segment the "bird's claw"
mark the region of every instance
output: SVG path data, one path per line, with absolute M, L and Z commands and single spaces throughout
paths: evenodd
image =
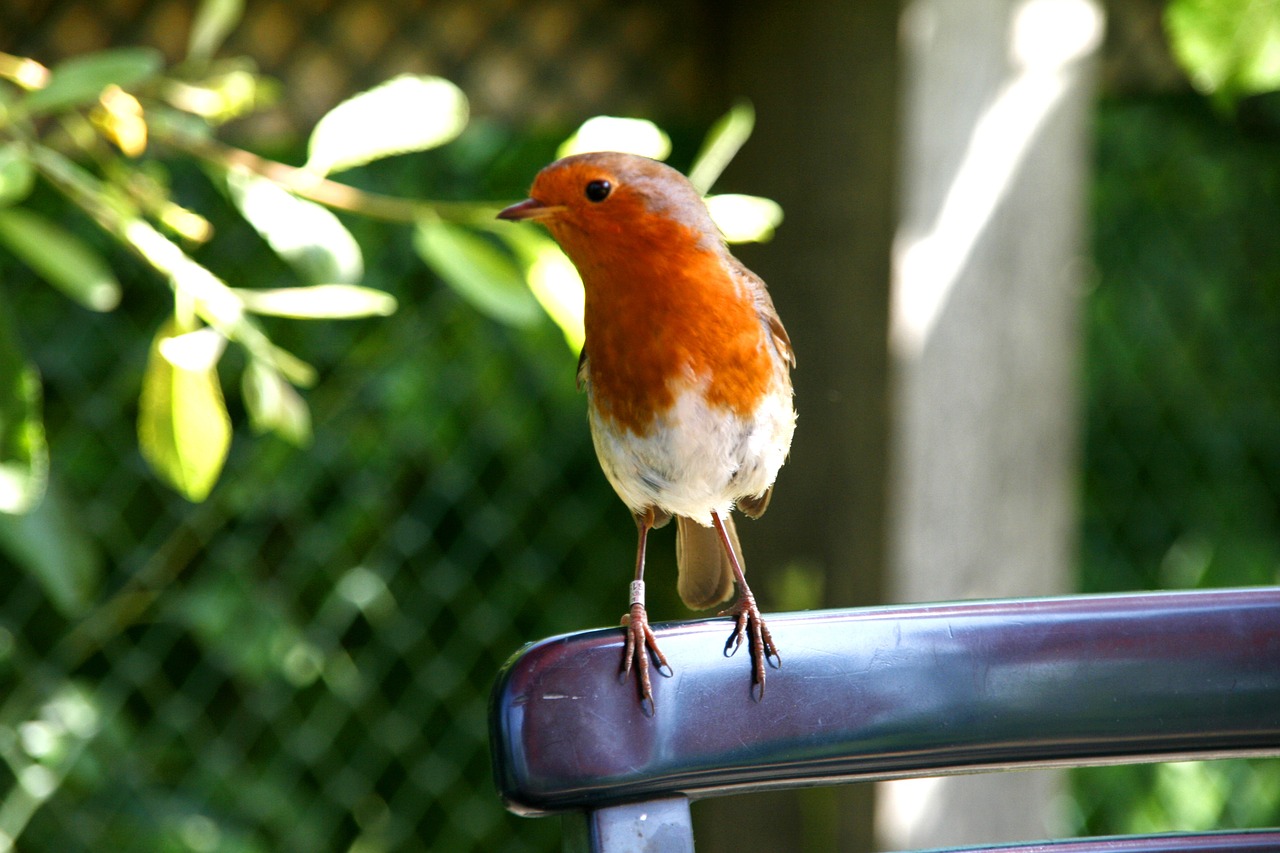
M 637 672 L 637 684 L 642 710 L 645 715 L 652 717 L 656 708 L 652 693 L 649 655 L 653 656 L 659 673 L 670 678 L 674 673 L 658 646 L 654 633 L 649 625 L 643 604 L 633 604 L 628 615 L 623 620 L 626 636 L 626 643 L 619 681 L 626 681 L 630 676 L 634 662 Z
M 725 643 L 724 656 L 729 657 L 735 654 L 749 634 L 749 648 L 753 665 L 752 696 L 757 702 L 763 698 L 766 677 L 765 660 L 775 669 L 781 667 L 781 659 L 768 627 L 763 618 L 751 593 L 747 592 L 740 596 L 733 606 L 718 615 L 734 617 L 736 623 L 735 628 Z

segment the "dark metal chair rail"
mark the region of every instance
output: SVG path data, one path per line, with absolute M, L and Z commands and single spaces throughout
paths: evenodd
M 508 663 L 495 686 L 491 707 L 492 749 L 498 787 L 510 810 L 528 815 L 564 813 L 573 850 L 627 850 L 608 840 L 620 826 L 633 838 L 664 831 L 674 850 L 692 849 L 687 800 L 751 790 L 997 769 L 1280 754 L 1280 588 L 1253 589 L 1072 597 L 878 608 L 771 615 L 768 621 L 784 657 L 782 669 L 771 670 L 763 702 L 749 699 L 748 661 L 721 657 L 728 626 L 721 618 L 658 627 L 659 640 L 675 670 L 673 677 L 655 679 L 656 716 L 643 716 L 632 685 L 618 682 L 622 632 L 616 629 L 582 632 L 533 643 Z M 1098 850 L 1130 851 L 1280 849 L 1280 832 L 1058 843 L 1047 850 L 1075 853 Z

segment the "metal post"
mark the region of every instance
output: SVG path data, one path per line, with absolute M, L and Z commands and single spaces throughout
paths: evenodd
M 688 798 L 679 796 L 649 801 L 567 813 L 563 819 L 565 853 L 694 853 L 692 822 Z

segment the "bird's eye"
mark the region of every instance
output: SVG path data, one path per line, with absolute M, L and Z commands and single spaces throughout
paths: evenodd
M 610 182 L 606 180 L 593 180 L 586 185 L 585 190 L 585 195 L 590 202 L 597 203 L 602 202 L 608 197 L 612 190 L 612 186 Z

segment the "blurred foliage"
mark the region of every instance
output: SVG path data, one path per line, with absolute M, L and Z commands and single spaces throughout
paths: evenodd
M 1234 105 L 1240 98 L 1280 89 L 1280 0 L 1172 0 L 1165 9 L 1165 25 L 1174 54 L 1186 70 L 1197 89 L 1211 95 L 1219 104 Z
M 1165 9 L 1165 25 L 1173 53 L 1207 102 L 1191 97 L 1104 102 L 1099 109 L 1093 206 L 1095 284 L 1086 301 L 1087 416 L 1085 442 L 1082 582 L 1084 591 L 1213 587 L 1280 583 L 1280 305 L 1280 116 L 1280 3 L 1275 0 L 1173 0 Z M 1280 825 L 1280 768 L 1274 760 L 1233 760 L 1085 769 L 1073 773 L 1074 823 L 1081 834 L 1139 833 Z
M 438 77 L 402 75 L 341 102 L 319 120 L 310 135 L 304 166 L 295 167 L 217 142 L 213 131 L 275 97 L 275 86 L 246 59 L 215 59 L 217 49 L 243 12 L 239 2 L 207 0 L 197 9 L 184 62 L 166 70 L 157 50 L 121 47 L 69 59 L 51 70 L 30 58 L 0 54 L 0 242 L 46 281 L 86 308 L 110 312 L 121 300 L 121 286 L 105 257 L 52 218 L 21 207 L 40 178 L 147 265 L 173 290 L 173 314 L 157 329 L 139 400 L 138 436 L 144 459 L 161 478 L 190 500 L 203 501 L 219 478 L 233 434 L 217 368 L 228 343 L 246 353 L 242 398 L 254 428 L 305 446 L 312 428 L 305 401 L 294 389 L 314 383 L 312 367 L 271 340 L 256 317 L 272 315 L 306 319 L 384 316 L 396 308 L 390 296 L 359 285 L 365 266 L 360 245 L 330 208 L 416 225 L 418 256 L 482 311 L 502 322 L 528 326 L 548 311 L 574 346 L 581 346 L 580 298 L 571 287 L 545 285 L 548 265 L 560 267 L 555 280 L 576 278 L 546 234 L 495 224 L 496 204 L 467 200 L 445 203 L 374 194 L 328 176 L 392 156 L 433 149 L 455 140 L 469 125 L 469 101 L 455 85 Z M 216 237 L 206 216 L 174 201 L 168 165 L 174 157 L 195 159 L 303 284 L 266 295 L 227 285 L 225 277 L 189 253 Z M 0 329 L 0 362 L 11 365 L 0 380 L 0 512 L 25 513 L 41 500 L 48 464 L 35 374 L 8 329 Z M 635 150 L 663 160 L 672 148 L 665 133 L 646 120 L 601 117 L 588 122 L 566 144 L 570 150 Z M 734 195 L 716 198 L 715 212 L 733 241 L 767 239 L 782 216 L 776 203 Z M 715 127 L 695 168 L 706 192 L 750 132 L 753 115 L 741 105 Z
M 494 671 L 525 640 L 618 621 L 619 575 L 600 566 L 628 566 L 634 533 L 595 464 L 573 380 L 573 351 L 581 342 L 581 290 L 573 270 L 540 230 L 490 221 L 499 199 L 514 200 L 558 150 L 561 134 L 522 137 L 467 115 L 463 94 L 439 78 L 400 77 L 334 108 L 303 149 L 260 156 L 217 141 L 219 126 L 279 93 L 246 60 L 215 57 L 240 11 L 238 0 L 207 0 L 193 26 L 188 59 L 168 69 L 149 51 L 113 50 L 47 68 L 27 58 L 0 56 L 0 306 L 0 758 L 0 850 L 549 850 L 558 847 L 558 825 L 507 816 L 489 782 L 485 706 Z M 1198 100 L 1107 102 L 1100 112 L 1094 214 L 1096 282 L 1088 296 L 1083 571 L 1087 591 L 1277 582 L 1280 520 L 1280 287 L 1280 165 L 1274 140 L 1249 139 Z M 1280 774 L 1271 762 L 1239 762 L 1088 769 L 1074 775 L 1078 828 L 1095 833 L 1280 823 Z M 1248 98 L 1268 79 L 1273 43 L 1232 40 L 1212 16 L 1244 4 L 1174 1 L 1168 22 L 1204 90 Z M 750 107 L 737 105 L 703 139 L 611 118 L 587 123 L 565 145 L 672 151 L 705 193 L 752 130 Z M 765 199 L 711 199 L 747 219 L 742 238 L 766 239 L 781 213 Z M 437 122 L 415 134 L 386 118 L 412 101 Z M 193 504 L 148 477 L 146 462 L 160 467 Z M 228 426 L 247 421 L 269 438 L 245 442 Z M 673 590 L 654 589 L 656 605 L 677 613 Z M 813 590 L 790 590 L 802 607 Z
M 104 314 L 73 307 L 3 254 L 0 271 L 27 334 L 21 341 L 42 372 L 52 457 L 49 490 L 35 511 L 0 521 L 12 549 L 24 546 L 40 563 L 0 562 L 0 831 L 25 850 L 546 850 L 556 846 L 557 825 L 506 816 L 489 780 L 485 704 L 495 671 L 522 642 L 586 626 L 616 623 L 621 611 L 618 577 L 597 567 L 628 564 L 634 532 L 593 461 L 570 354 L 558 329 L 547 321 L 520 328 L 493 323 L 420 266 L 409 229 L 355 219 L 348 226 L 371 258 L 365 281 L 398 299 L 397 314 L 336 325 L 269 321 L 264 327 L 281 346 L 310 355 L 320 381 L 308 395 L 315 435 L 305 453 L 280 440 L 232 441 L 224 476 L 205 501 L 195 506 L 146 476 L 128 418 L 154 329 L 173 309 L 167 292 L 144 287 L 149 274 L 140 262 L 118 265 L 129 309 Z M 522 143 L 484 127 L 440 165 L 425 155 L 363 171 L 362 183 L 443 194 L 452 183 L 514 193 L 555 145 Z M 178 197 L 200 207 L 221 235 L 228 278 L 260 291 L 290 270 L 198 169 L 175 163 L 171 169 Z M 74 527 L 36 540 L 29 531 L 55 505 Z M 49 217 L 61 202 L 46 187 L 31 198 L 32 209 Z M 218 368 L 223 375 L 244 369 L 248 357 L 230 351 Z M 236 399 L 227 399 L 233 421 L 245 416 Z
M 1197 97 L 1107 101 L 1098 110 L 1092 215 L 1095 280 L 1086 300 L 1086 413 L 1082 581 L 1084 592 L 1280 583 L 1280 266 L 1280 148 L 1274 139 L 1249 135 Z M 1084 769 L 1073 773 L 1077 829 L 1090 834 L 1280 825 L 1280 765 L 1261 760 Z
M 535 850 L 556 847 L 557 825 L 507 816 L 490 784 L 485 704 L 495 671 L 526 640 L 618 620 L 618 577 L 595 567 L 628 564 L 633 531 L 594 462 L 573 373 L 581 339 L 581 282 L 543 230 L 493 221 L 499 202 L 519 198 L 565 134 L 525 137 L 469 116 L 464 94 L 441 78 L 400 76 L 333 107 L 302 147 L 261 155 L 219 141 L 220 127 L 279 94 L 248 60 L 216 57 L 243 7 L 237 0 L 205 0 L 194 22 L 187 58 L 168 68 L 153 51 L 126 47 L 75 58 L 49 69 L 29 57 L 0 56 L 0 420 L 0 818 L 0 850 Z M 751 108 L 738 104 L 701 142 L 638 120 L 596 119 L 571 144 L 625 149 L 658 137 L 709 187 L 752 130 Z M 764 240 L 781 217 L 765 200 L 730 196 L 716 204 L 756 215 L 736 237 Z M 244 442 L 234 426 L 246 421 L 265 438 Z
M 1178 588 L 1276 582 L 1280 577 L 1280 389 L 1280 245 L 1275 238 L 1275 223 L 1280 221 L 1280 148 L 1270 141 L 1249 138 L 1205 109 L 1200 101 L 1106 103 L 1100 110 L 1093 223 L 1097 280 L 1088 300 L 1088 397 L 1084 584 L 1087 589 Z
M 212 180 L 224 183 L 241 212 L 304 282 L 321 286 L 296 288 L 296 297 L 328 307 L 320 316 L 360 317 L 394 310 L 394 300 L 356 285 L 363 269 L 359 246 L 332 213 L 259 175 L 264 170 L 320 186 L 325 172 L 392 154 L 434 147 L 456 136 L 465 122 L 458 105 L 466 100 L 445 81 L 406 79 L 349 100 L 318 124 L 311 143 L 323 161 L 306 171 L 256 161 L 212 141 L 212 129 L 253 109 L 272 89 L 246 62 L 208 59 L 234 15 L 225 3 L 209 2 L 195 22 L 190 54 L 185 64 L 166 72 L 157 51 L 123 47 L 71 59 L 50 70 L 28 57 L 0 56 L 0 242 L 47 282 L 90 310 L 111 311 L 121 302 L 121 286 L 105 256 L 62 225 L 67 215 L 44 216 L 22 205 L 41 179 L 121 246 L 138 257 L 172 288 L 173 310 L 157 331 L 142 386 L 138 433 L 143 454 L 154 470 L 188 499 L 203 500 L 217 480 L 230 445 L 230 424 L 216 367 L 228 342 L 239 345 L 247 353 L 254 392 L 244 396 L 255 425 L 303 444 L 309 437 L 304 405 L 292 386 L 312 384 L 312 367 L 275 345 L 252 316 L 274 313 L 272 304 L 248 299 L 189 253 L 215 236 L 206 217 L 174 201 L 167 165 L 148 153 L 158 147 L 196 154 L 210 167 Z M 33 371 L 9 333 L 0 339 L 6 360 L 24 367 L 5 375 L 21 377 L 0 402 L 0 435 L 4 435 L 0 503 L 8 512 L 25 512 L 43 496 L 48 450 L 40 440 L 40 407 L 20 385 Z M 365 113 L 401 109 L 419 117 L 397 136 L 387 134 L 352 142 L 350 118 L 371 102 Z M 441 104 L 440 89 L 453 91 L 453 101 Z M 394 86 L 395 104 L 388 104 L 387 90 Z

